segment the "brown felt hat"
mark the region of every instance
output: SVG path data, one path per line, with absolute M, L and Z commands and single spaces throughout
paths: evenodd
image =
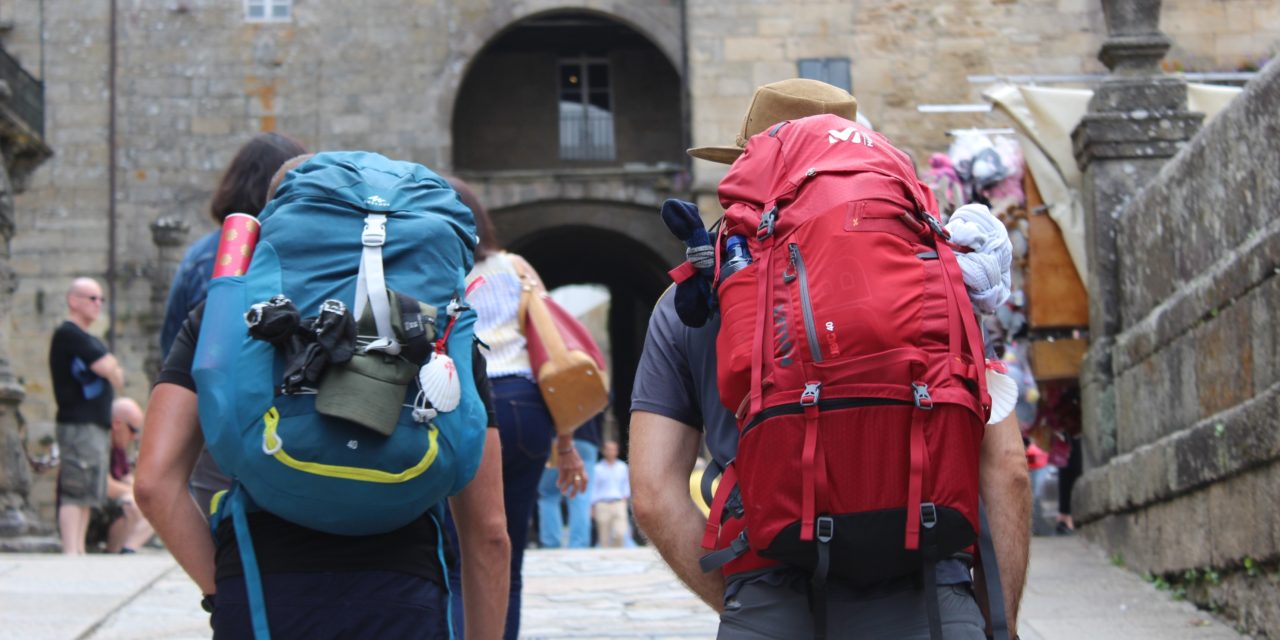
M 692 148 L 687 151 L 692 157 L 730 165 L 742 154 L 749 139 L 776 123 L 821 114 L 833 114 L 855 121 L 857 112 L 857 101 L 851 94 L 835 86 L 815 80 L 797 78 L 780 81 L 759 87 L 755 92 L 734 146 L 713 146 Z

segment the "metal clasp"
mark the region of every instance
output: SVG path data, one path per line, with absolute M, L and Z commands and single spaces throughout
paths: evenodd
M 938 520 L 937 508 L 933 502 L 922 503 L 920 507 L 920 514 L 922 526 L 927 529 L 931 529 L 937 524 Z
M 800 404 L 806 407 L 815 405 L 819 402 L 820 396 L 820 391 L 821 383 L 815 382 L 806 383 L 805 388 L 801 395 Z
M 778 213 L 778 209 L 775 205 L 763 215 L 760 223 L 757 229 L 757 239 L 763 240 L 773 235 L 774 230 Z
M 915 405 L 918 409 L 929 410 L 933 409 L 933 402 L 928 390 L 928 385 L 921 382 L 913 382 L 911 385 L 913 392 Z
M 821 543 L 828 543 L 832 540 L 834 532 L 834 521 L 829 515 L 817 518 L 815 525 L 815 538 Z
M 945 240 L 950 240 L 950 234 L 942 225 L 940 221 L 932 215 L 926 211 L 920 211 L 917 215 L 922 218 L 925 223 L 929 226 L 934 233 Z

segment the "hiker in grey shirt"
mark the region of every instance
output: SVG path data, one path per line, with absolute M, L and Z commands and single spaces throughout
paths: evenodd
M 706 520 L 690 496 L 688 482 L 704 437 L 715 467 L 724 468 L 736 455 L 738 432 L 733 415 L 721 404 L 716 384 L 716 337 L 721 319 L 714 313 L 702 328 L 685 327 L 676 313 L 673 290 L 668 290 L 654 309 L 633 390 L 630 454 L 633 509 L 639 524 L 680 579 L 721 616 L 719 638 L 788 638 L 813 636 L 815 627 L 808 595 L 809 574 L 793 568 L 778 567 L 735 574 L 727 583 L 721 571 L 703 572 L 698 562 Z M 988 425 L 981 452 L 980 491 L 986 505 L 999 559 L 1010 636 L 1014 636 L 1029 542 L 1029 479 L 1016 417 Z M 828 637 L 928 638 L 930 633 L 924 604 L 915 581 L 905 579 L 861 589 L 830 583 Z M 790 80 L 758 89 L 737 144 L 741 148 L 752 134 L 776 122 L 829 112 L 834 103 L 856 104 L 847 93 L 815 81 Z M 939 561 L 936 574 L 944 637 L 984 639 L 986 622 L 975 598 L 968 567 L 957 559 Z M 711 159 L 731 164 L 738 154 L 717 147 Z M 825 99 L 807 99 L 790 91 L 823 93 Z

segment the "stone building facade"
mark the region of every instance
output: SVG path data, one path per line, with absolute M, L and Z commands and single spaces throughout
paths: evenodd
M 238 146 L 256 131 L 275 130 L 295 136 L 311 149 L 365 148 L 461 174 L 479 188 L 508 246 L 528 256 L 551 284 L 595 281 L 611 288 L 610 320 L 619 415 L 623 415 L 648 310 L 682 251 L 652 215 L 666 196 L 696 197 L 706 210 L 715 211 L 714 187 L 724 168 L 686 159 L 684 147 L 733 142 L 754 86 L 796 75 L 801 60 L 849 65 L 844 76 L 875 126 L 919 157 L 946 147 L 951 126 L 1005 126 L 998 116 L 977 114 L 922 115 L 917 104 L 978 102 L 981 88 L 966 81 L 969 74 L 1073 74 L 1105 71 L 1093 57 L 1103 39 L 1101 8 L 1092 0 L 890 0 L 866 2 L 827 0 L 505 0 L 340 2 L 336 0 L 193 0 L 74 3 L 17 0 L 0 4 L 3 45 L 44 81 L 48 143 L 57 154 L 29 178 L 11 254 L 20 284 L 12 299 L 12 362 L 27 394 L 22 408 L 35 433 L 51 431 L 54 410 L 46 361 L 48 335 L 64 315 L 63 292 L 73 276 L 88 274 L 105 281 L 110 307 L 100 327 L 129 373 L 128 391 L 141 399 L 149 392 L 145 366 L 153 348 L 157 292 L 163 267 L 149 227 L 161 217 L 188 224 L 192 240 L 213 227 L 205 212 L 213 185 Z M 1270 0 L 1166 1 L 1162 26 L 1176 44 L 1166 60 L 1191 71 L 1235 70 L 1274 54 L 1280 34 L 1280 6 Z M 565 114 L 581 116 L 580 133 L 602 109 L 612 120 L 612 133 L 583 147 L 565 134 Z M 573 93 L 565 84 L 575 68 L 607 94 Z M 251 8 L 288 8 L 288 20 L 263 23 L 246 18 Z M 47 477 L 34 496 L 47 510 L 53 494 Z

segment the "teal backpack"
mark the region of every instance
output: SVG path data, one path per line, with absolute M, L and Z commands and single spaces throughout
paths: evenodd
M 235 480 L 231 491 L 215 503 L 214 527 L 222 517 L 233 517 L 251 599 L 261 603 L 261 592 L 244 512 L 255 507 L 311 529 L 342 535 L 367 535 L 395 530 L 430 512 L 437 515 L 443 499 L 460 491 L 474 476 L 483 451 L 487 418 L 471 373 L 475 315 L 465 304 L 465 276 L 471 270 L 476 239 L 474 216 L 444 179 L 424 167 L 365 152 L 320 153 L 288 173 L 259 219 L 262 231 L 246 274 L 215 279 L 210 285 L 193 366 L 206 445 L 221 469 Z M 417 375 L 408 383 L 398 419 L 388 436 L 349 420 L 318 413 L 314 392 L 280 393 L 286 357 L 275 345 L 248 335 L 246 311 L 281 294 L 303 315 L 316 313 L 326 301 L 340 301 L 360 319 L 366 307 L 377 330 L 376 343 L 393 355 L 401 347 L 389 321 L 387 290 L 412 298 L 436 313 L 434 320 L 424 314 L 436 353 L 451 356 L 461 394 L 455 409 L 424 412 Z M 265 614 L 255 605 L 254 620 L 258 637 L 266 637 Z

